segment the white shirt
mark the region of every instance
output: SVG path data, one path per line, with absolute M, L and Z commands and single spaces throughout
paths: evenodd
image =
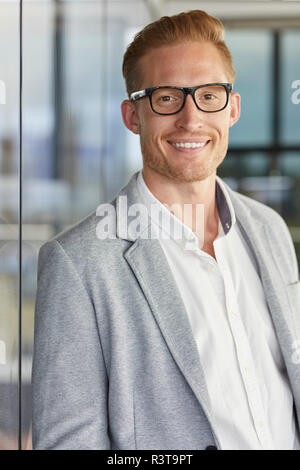
M 228 193 L 221 180 L 217 177 L 216 192 L 219 217 L 219 235 L 213 243 L 216 259 L 198 248 L 198 237 L 184 224 L 184 233 L 188 235 L 189 241 L 173 238 L 171 231 L 167 233 L 168 239 L 159 239 L 181 295 L 197 346 L 216 425 L 215 433 L 223 450 L 273 450 L 300 449 L 299 431 L 296 427 L 293 398 L 286 369 L 268 308 L 260 279 L 251 253 L 236 223 L 235 214 Z M 140 170 L 137 181 L 142 203 L 146 205 L 149 211 L 152 204 L 159 204 L 161 211 L 168 211 L 168 215 L 177 227 L 183 223 L 156 199 L 146 185 Z M 151 224 L 157 226 L 157 220 L 152 219 Z

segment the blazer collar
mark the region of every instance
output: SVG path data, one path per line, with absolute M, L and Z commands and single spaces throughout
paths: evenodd
M 141 202 L 141 197 L 137 183 L 139 172 L 136 172 L 131 178 L 127 185 L 122 188 L 116 198 L 116 213 L 117 217 L 116 224 L 116 233 L 117 237 L 131 241 L 134 241 L 139 238 L 143 238 L 143 236 L 146 232 L 150 233 L 150 228 L 151 220 L 149 210 L 147 217 L 147 224 L 144 219 L 143 231 L 139 234 L 133 233 L 129 230 L 130 220 L 130 216 L 133 216 L 133 210 L 132 214 L 128 213 L 128 208 L 134 208 L 138 209 L 138 206 Z M 228 196 L 230 188 L 217 176 L 216 196 L 219 208 L 222 212 L 221 220 L 223 228 L 225 234 L 229 231 L 231 226 L 236 222 L 235 211 L 230 198 Z
M 138 171 L 131 178 L 127 185 L 122 188 L 116 198 L 116 233 L 117 237 L 131 241 L 135 241 L 139 237 L 134 234 L 130 234 L 128 230 L 128 226 L 130 222 L 128 213 L 128 209 L 134 205 L 140 203 L 136 180 L 137 180 Z M 150 224 L 150 219 L 149 219 L 147 225 Z

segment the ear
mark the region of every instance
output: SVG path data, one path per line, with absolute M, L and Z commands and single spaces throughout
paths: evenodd
M 230 112 L 230 127 L 231 127 L 239 120 L 241 108 L 241 97 L 239 93 L 233 92 L 232 91 L 230 98 L 230 105 L 231 109 Z
M 121 105 L 121 110 L 123 121 L 126 127 L 131 131 L 136 134 L 139 134 L 139 120 L 138 118 L 136 105 L 132 101 L 126 100 L 124 100 Z

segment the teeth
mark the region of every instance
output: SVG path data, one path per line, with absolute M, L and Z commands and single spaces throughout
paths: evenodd
M 204 146 L 206 142 L 200 143 L 190 142 L 186 142 L 188 143 L 174 143 L 173 145 L 177 146 L 175 147 L 188 148 L 199 148 Z

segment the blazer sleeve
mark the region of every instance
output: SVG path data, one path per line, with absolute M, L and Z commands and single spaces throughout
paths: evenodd
M 54 240 L 43 245 L 39 253 L 38 268 L 38 285 L 35 312 L 34 349 L 32 373 L 33 423 L 33 449 L 111 449 L 108 430 L 107 405 L 108 381 L 94 309 L 90 298 L 71 260 L 58 242 Z

